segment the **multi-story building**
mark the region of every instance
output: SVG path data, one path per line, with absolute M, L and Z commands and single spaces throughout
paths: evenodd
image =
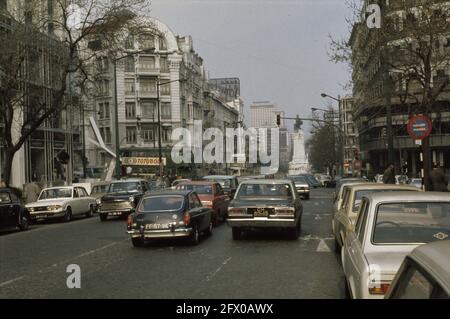
M 174 164 L 171 159 L 172 146 L 177 142 L 171 139 L 173 130 L 182 127 L 194 132 L 195 121 L 204 121 L 203 127 L 217 127 L 222 128 L 236 126 L 239 118 L 240 110 L 227 105 L 227 100 L 221 98 L 220 93 L 209 89 L 202 58 L 194 51 L 193 41 L 190 36 L 181 37 L 174 34 L 166 24 L 154 18 L 148 18 L 146 23 L 149 27 L 141 31 L 139 37 L 129 37 L 125 47 L 126 52 L 123 58 L 114 58 L 117 62 L 106 56 L 99 58 L 96 69 L 98 81 L 96 95 L 92 101 L 94 105 L 96 121 L 107 147 L 113 150 L 116 146 L 114 141 L 119 140 L 119 154 L 121 158 L 137 157 L 158 158 L 160 150 L 166 162 L 165 173 L 171 172 L 187 176 L 195 176 L 202 166 L 193 163 L 183 164 Z M 105 150 L 95 147 L 89 153 L 90 162 L 94 162 L 100 166 L 105 165 L 111 157 Z M 134 173 L 145 174 L 155 174 L 159 172 L 158 163 L 153 166 L 132 167 Z M 118 128 L 118 138 L 114 135 L 115 97 L 117 95 Z M 161 124 L 158 123 L 158 104 L 160 109 Z M 159 130 L 161 134 L 161 146 L 159 142 Z M 117 92 L 115 92 L 115 80 L 117 84 Z M 193 147 L 197 147 L 198 143 L 193 143 Z
M 35 1 L 0 0 L 0 32 L 16 32 L 20 26 L 29 25 L 34 29 L 38 25 L 43 28 L 36 34 L 39 39 L 32 45 L 28 43 L 24 66 L 22 92 L 24 97 L 21 104 L 14 109 L 17 118 L 16 127 L 12 130 L 13 140 L 17 140 L 21 128 L 29 118 L 37 115 L 32 113 L 32 106 L 38 104 L 51 105 L 55 93 L 61 86 L 59 60 L 64 49 L 64 45 L 56 33 L 52 22 L 58 13 L 56 3 L 50 2 L 45 4 Z M 12 163 L 12 172 L 10 184 L 17 187 L 21 187 L 31 180 L 32 175 L 37 175 L 38 181 L 45 185 L 52 185 L 72 182 L 73 172 L 76 166 L 81 164 L 82 156 L 82 111 L 79 103 L 78 94 L 70 84 L 70 79 L 68 79 L 69 87 L 64 103 L 61 107 L 61 111 L 57 112 L 47 119 L 36 129 L 15 154 Z M 5 158 L 3 144 L 0 142 L 0 171 L 3 176 L 3 170 Z M 66 164 L 57 158 L 63 153 L 69 155 L 69 160 Z M 36 23 L 49 20 L 46 24 Z M 0 141 L 4 132 L 0 131 Z
M 279 139 L 278 143 L 279 153 L 279 162 L 281 170 L 286 171 L 288 170 L 288 165 L 291 159 L 291 149 L 290 144 L 291 144 L 289 132 L 285 124 L 285 113 L 278 108 L 275 104 L 268 101 L 256 101 L 250 106 L 251 114 L 251 126 L 255 128 L 279 128 Z M 259 142 L 266 143 L 266 147 L 269 152 L 272 148 L 271 135 L 271 130 L 267 130 L 267 137 L 266 141 L 261 141 L 259 138 Z M 280 126 L 277 125 L 277 115 L 280 115 Z
M 424 91 L 423 87 L 414 79 L 408 82 L 400 70 L 414 70 L 414 65 L 406 57 L 408 48 L 414 50 L 421 45 L 430 46 L 425 36 L 420 44 L 413 39 L 409 48 L 405 47 L 409 42 L 403 32 L 407 21 L 419 24 L 421 9 L 414 7 L 417 1 L 382 1 L 383 9 L 383 21 L 390 21 L 392 30 L 390 33 L 383 29 L 370 29 L 362 22 L 354 25 L 349 41 L 352 50 L 353 110 L 353 120 L 358 131 L 360 148 L 360 157 L 363 161 L 363 167 L 368 167 L 367 175 L 382 173 L 387 163 L 393 159 L 398 173 L 402 167 L 410 176 L 418 177 L 421 169 L 421 147 L 408 135 L 407 124 L 410 116 L 425 112 L 419 101 Z M 430 138 L 431 160 L 450 169 L 450 96 L 448 88 L 436 100 L 429 115 L 433 123 L 433 127 Z M 444 82 L 450 76 L 448 52 L 449 53 L 450 34 L 440 34 L 433 44 L 431 60 L 443 58 L 431 71 L 431 86 Z M 450 1 L 434 1 L 433 13 L 441 16 L 444 12 L 440 6 L 449 5 Z M 388 150 L 389 142 L 388 129 L 392 123 L 393 150 L 390 160 Z M 405 12 L 405 6 L 412 8 L 411 12 Z M 416 67 L 421 68 L 420 61 Z M 409 32 L 413 32 L 410 27 Z

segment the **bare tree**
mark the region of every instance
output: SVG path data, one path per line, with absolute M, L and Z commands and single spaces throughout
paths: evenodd
M 1 11 L 2 20 L 7 22 L 8 26 L 0 30 L 0 116 L 0 122 L 3 127 L 3 142 L 5 147 L 4 180 L 9 185 L 13 158 L 16 153 L 30 136 L 46 121 L 66 107 L 68 91 L 74 89 L 79 90 L 85 88 L 87 82 L 93 80 L 89 69 L 97 54 L 86 45 L 94 40 L 101 41 L 102 53 L 106 51 L 113 55 L 120 54 L 125 35 L 139 29 L 135 17 L 148 12 L 150 5 L 149 0 L 53 0 L 53 6 L 43 16 L 39 1 L 28 1 L 24 10 L 15 12 L 13 7 L 9 12 Z
M 381 98 L 388 102 L 380 103 L 388 108 L 391 102 L 408 111 L 408 115 L 421 114 L 431 116 L 433 112 L 437 110 L 438 102 L 444 99 L 450 83 L 448 74 L 443 71 L 449 67 L 448 37 L 450 33 L 450 2 L 443 0 L 413 0 L 409 1 L 391 1 L 389 5 L 382 5 L 382 24 L 380 29 L 368 29 L 363 20 L 350 22 L 351 33 L 348 40 L 330 40 L 330 56 L 332 61 L 349 63 L 353 71 L 353 78 L 358 75 L 354 72 L 365 68 L 360 66 L 367 63 L 369 59 L 379 57 L 380 68 L 378 69 L 384 88 Z M 354 90 L 365 103 L 372 99 L 368 96 L 374 77 L 369 79 L 367 71 L 359 80 L 358 87 Z M 430 137 L 423 141 L 425 184 L 429 188 L 429 173 L 431 169 Z M 354 6 L 350 8 L 355 16 L 364 16 L 364 11 Z M 367 40 L 355 43 L 354 39 L 358 32 Z M 383 110 L 379 109 L 373 117 Z M 366 4 L 371 1 L 359 1 Z

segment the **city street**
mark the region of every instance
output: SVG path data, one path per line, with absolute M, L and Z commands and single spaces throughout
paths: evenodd
M 101 223 L 98 217 L 75 220 L 68 223 L 50 222 L 33 225 L 28 232 L 0 232 L 0 298 L 344 298 L 343 275 L 339 259 L 333 251 L 334 242 L 330 227 L 332 189 L 312 189 L 311 200 L 303 201 L 304 209 L 301 236 L 297 241 L 290 241 L 281 233 L 255 233 L 240 241 L 232 241 L 230 228 L 225 223 L 214 229 L 213 236 L 202 240 L 198 246 L 191 246 L 178 241 L 167 241 L 151 244 L 143 248 L 134 248 L 125 232 L 125 220 L 112 220 Z M 81 289 L 68 289 L 66 285 L 67 274 L 66 267 L 71 264 L 78 264 L 81 269 Z

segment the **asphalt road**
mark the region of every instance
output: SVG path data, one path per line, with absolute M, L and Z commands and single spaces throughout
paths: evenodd
M 231 230 L 225 223 L 215 228 L 212 237 L 203 239 L 198 246 L 190 246 L 179 241 L 166 241 L 154 243 L 144 248 L 133 248 L 125 230 L 125 220 L 111 220 L 107 222 L 100 222 L 98 217 L 77 220 L 67 223 L 48 222 L 32 226 L 31 230 L 23 232 L 0 232 L 0 298 L 198 298 L 344 298 L 343 275 L 339 260 L 333 251 L 334 242 L 331 233 L 331 189 L 314 189 L 310 201 L 303 201 L 304 207 L 301 236 L 297 241 L 287 240 L 283 233 L 275 232 L 267 233 L 257 232 L 240 241 L 232 241 Z M 78 264 L 81 270 L 81 289 L 69 289 L 65 283 L 69 275 L 66 271 L 69 264 Z

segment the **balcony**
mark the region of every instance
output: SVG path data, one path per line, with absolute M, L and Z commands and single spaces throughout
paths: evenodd
M 160 69 L 158 68 L 148 68 L 140 67 L 138 66 L 136 70 L 138 76 L 155 76 L 159 75 L 160 71 Z
M 379 139 L 373 139 L 365 143 L 361 142 L 361 150 L 366 151 L 383 150 L 387 149 L 387 138 L 381 138 Z M 402 149 L 406 148 L 413 149 L 418 149 L 418 145 L 416 145 L 414 140 L 408 136 L 404 136 L 400 137 L 394 137 L 394 149 Z M 442 135 L 432 135 L 430 142 L 431 147 L 450 147 L 450 134 L 444 134 Z

